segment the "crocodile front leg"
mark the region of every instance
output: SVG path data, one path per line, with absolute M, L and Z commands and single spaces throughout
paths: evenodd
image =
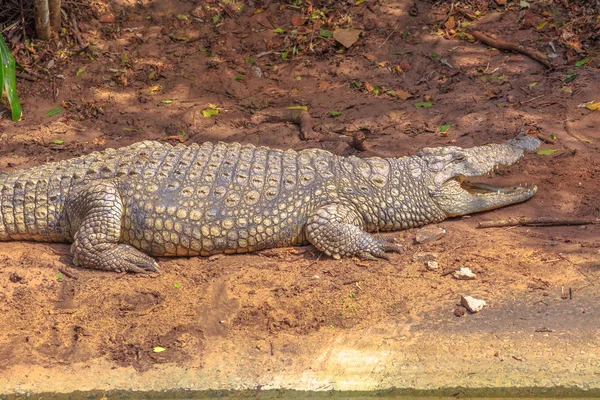
M 157 264 L 155 260 L 130 245 L 119 243 L 121 232 L 121 219 L 123 212 L 123 205 L 122 200 L 114 183 L 103 181 L 93 183 L 69 195 L 67 211 L 68 218 L 71 225 L 71 232 L 74 239 L 71 249 L 74 257 L 72 262 L 77 266 L 108 271 L 144 273 L 151 271 L 158 272 Z
M 360 214 L 349 207 L 340 204 L 334 203 L 319 208 L 308 220 L 306 227 L 307 238 L 315 247 L 336 259 L 346 256 L 356 256 L 369 259 L 382 258 L 390 260 L 385 251 L 402 252 L 400 246 L 369 234 L 363 230 L 364 221 Z

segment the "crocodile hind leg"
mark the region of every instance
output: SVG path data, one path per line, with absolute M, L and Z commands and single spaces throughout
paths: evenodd
M 142 273 L 152 271 L 158 272 L 157 264 L 155 260 L 130 245 L 119 243 L 121 232 L 121 219 L 123 212 L 123 203 L 114 182 L 101 181 L 96 182 L 69 195 L 67 211 L 68 218 L 71 225 L 71 233 L 74 239 L 71 249 L 74 264 L 81 267 L 109 271 Z
M 307 238 L 315 247 L 336 259 L 346 256 L 356 256 L 369 259 L 381 258 L 389 260 L 388 251 L 402 253 L 401 247 L 382 238 L 375 237 L 363 230 L 364 220 L 357 212 L 346 206 L 338 204 L 330 204 L 319 208 L 308 220 L 306 227 Z

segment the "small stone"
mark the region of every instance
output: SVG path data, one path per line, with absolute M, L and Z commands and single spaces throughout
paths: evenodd
M 251 68 L 255 74 L 258 78 L 262 78 L 263 77 L 263 73 L 261 69 L 257 66 L 255 65 L 251 67 Z
M 457 307 L 454 311 L 454 315 L 457 317 L 463 317 L 466 313 L 466 311 L 464 307 Z
M 433 252 L 423 252 L 419 251 L 414 254 L 412 260 L 414 262 L 420 262 L 433 261 L 437 259 L 438 258 L 438 254 Z
M 476 279 L 476 274 L 471 271 L 469 267 L 462 267 L 464 268 L 459 268 L 453 275 L 454 278 L 460 280 L 472 280 Z
M 553 240 L 553 241 L 550 242 L 550 245 L 553 246 L 557 246 L 558 244 L 558 242 Z
M 432 242 L 437 240 L 444 236 L 446 233 L 445 229 L 433 226 L 428 226 L 418 230 L 415 239 L 416 243 L 424 244 Z
M 432 271 L 437 270 L 439 267 L 439 263 L 435 261 L 426 261 L 425 264 L 425 268 L 426 266 L 427 270 Z
M 12 272 L 9 277 L 9 280 L 14 283 L 17 283 L 23 280 L 24 277 L 16 272 Z
M 472 313 L 476 313 L 482 310 L 486 303 L 484 300 L 477 299 L 470 296 L 461 296 L 461 305 L 466 308 L 466 309 Z

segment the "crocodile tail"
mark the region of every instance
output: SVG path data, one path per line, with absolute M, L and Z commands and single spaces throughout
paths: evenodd
M 65 177 L 58 177 L 54 179 L 48 178 L 32 172 L 32 170 L 26 170 L 0 176 L 0 240 L 65 241 L 67 232 L 60 226 L 61 201 L 62 195 L 68 188 L 70 182 L 65 182 Z

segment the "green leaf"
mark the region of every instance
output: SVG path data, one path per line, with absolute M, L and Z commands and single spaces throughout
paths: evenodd
M 591 60 L 590 58 L 586 58 L 576 62 L 575 64 L 577 67 L 581 67 L 586 64 L 590 62 Z
M 218 115 L 219 113 L 218 109 L 205 109 L 201 111 L 202 115 L 206 118 L 210 118 L 210 117 Z
M 186 14 L 176 14 L 174 17 L 179 20 L 189 20 L 189 16 Z
M 537 152 L 538 155 L 551 155 L 557 152 L 559 150 L 555 149 L 542 149 Z
M 550 136 L 551 141 L 552 140 L 557 140 L 557 139 L 556 135 L 552 134 Z
M 235 81 L 239 81 L 238 82 L 243 80 L 243 76 L 237 76 L 236 78 L 235 76 Z
M 321 28 L 319 31 L 319 32 L 322 37 L 329 38 L 333 37 L 333 33 L 331 31 Z
M 505 103 L 501 102 L 502 103 L 498 103 L 497 106 L 497 107 L 502 108 L 503 108 L 507 105 Z
M 15 60 L 3 39 L 0 33 L 0 98 L 5 90 L 12 113 L 12 120 L 16 121 L 20 119 L 22 115 L 22 111 L 16 87 L 16 65 Z
M 428 108 L 432 106 L 432 103 L 430 102 L 418 102 L 414 104 L 416 108 Z
M 280 34 L 281 33 L 285 33 L 285 30 L 281 28 L 277 28 L 272 32 Z
M 381 92 L 381 88 L 377 86 L 373 86 L 373 93 L 378 96 Z
M 172 104 L 173 102 L 174 101 L 170 100 L 166 99 L 168 100 L 162 100 L 161 103 L 164 104 Z
M 57 107 L 48 111 L 45 115 L 46 116 L 52 116 L 58 114 L 62 112 L 62 108 L 61 107 Z
M 446 132 L 450 129 L 451 125 L 452 124 L 445 124 L 447 125 L 442 125 L 439 130 L 440 130 L 441 133 L 445 133 Z
M 57 273 L 56 276 L 56 278 L 60 280 L 64 278 L 64 275 L 61 273 Z
M 173 284 L 174 288 L 179 289 L 180 288 L 180 284 L 176 283 Z
M 333 110 L 328 114 L 332 117 L 336 117 L 337 116 L 342 115 L 342 112 L 334 110 Z
M 212 20 L 215 25 L 218 21 L 219 21 L 220 17 L 219 13 L 218 15 L 217 13 L 216 15 L 212 17 Z
M 180 130 L 179 132 L 179 136 L 184 137 L 185 137 L 186 133 L 184 130 Z
M 297 105 L 295 106 L 290 106 L 285 108 L 291 110 L 298 109 L 307 111 L 308 107 L 304 105 Z
M 85 73 L 85 68 L 81 68 L 77 70 L 75 76 L 75 77 L 79 77 L 84 71 Z
M 289 52 L 285 51 L 281 53 L 281 57 L 283 61 L 284 60 L 287 58 L 288 54 L 288 53 Z
M 438 53 L 434 52 L 431 54 L 432 59 L 433 58 L 437 58 L 438 57 Z
M 53 140 L 49 143 L 56 145 L 62 145 L 64 142 L 65 141 L 60 139 L 57 139 Z
M 153 352 L 156 353 L 160 353 L 166 351 L 167 349 L 163 347 L 159 346 L 156 346 L 153 348 Z
M 176 41 L 180 41 L 185 42 L 189 40 L 189 38 L 185 36 L 182 36 L 174 34 L 169 34 L 169 36 L 172 40 Z
M 578 75 L 577 73 L 573 72 L 567 72 L 565 75 L 565 79 L 563 79 L 563 81 L 564 83 L 568 83 L 576 79 Z

